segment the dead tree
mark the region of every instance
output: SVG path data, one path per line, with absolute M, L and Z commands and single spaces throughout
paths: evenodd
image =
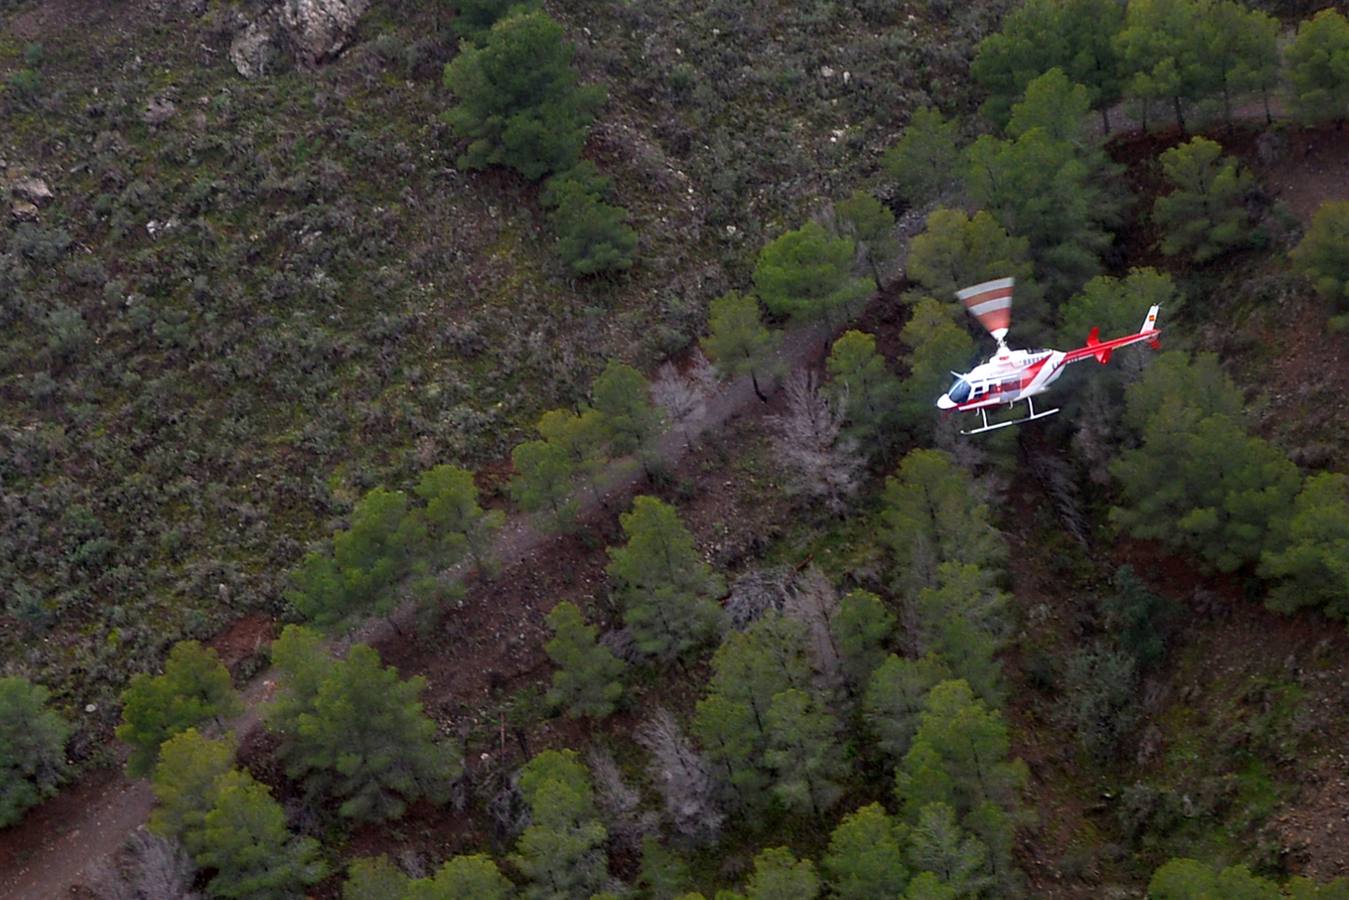
M 674 831 L 695 844 L 706 845 L 715 843 L 719 837 L 724 816 L 715 800 L 715 784 L 705 760 L 686 739 L 677 721 L 668 710 L 658 707 L 636 732 L 636 740 L 653 756 L 648 771 L 664 801 L 667 819 Z
M 846 510 L 846 499 L 858 490 L 864 462 L 855 441 L 843 435 L 847 394 L 831 397 L 820 391 L 815 373 L 800 370 L 788 378 L 785 387 L 787 412 L 770 420 L 774 430 L 774 446 L 779 459 L 790 473 L 792 490 L 820 500 L 832 513 L 841 514 Z

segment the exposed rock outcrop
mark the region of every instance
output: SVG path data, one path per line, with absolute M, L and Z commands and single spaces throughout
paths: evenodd
M 338 55 L 350 41 L 360 17 L 369 8 L 370 0 L 282 0 L 264 8 L 238 32 L 231 44 L 229 55 L 238 72 L 246 78 L 257 78 L 289 60 L 303 66 L 315 66 Z

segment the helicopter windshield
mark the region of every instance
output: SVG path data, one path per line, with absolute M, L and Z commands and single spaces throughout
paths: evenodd
M 951 401 L 958 404 L 964 402 L 969 399 L 971 391 L 969 383 L 963 378 L 958 378 L 955 383 L 948 392 L 948 396 Z

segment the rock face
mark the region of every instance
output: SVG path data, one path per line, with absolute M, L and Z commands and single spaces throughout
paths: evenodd
M 15 197 L 37 206 L 45 205 L 54 199 L 54 194 L 44 180 L 35 176 L 20 176 L 11 181 L 10 188 L 11 192 Z
M 266 73 L 288 58 L 301 65 L 314 66 L 337 55 L 351 39 L 360 16 L 368 9 L 371 0 L 283 0 L 264 9 L 242 28 L 231 44 L 229 55 L 238 72 L 246 78 L 255 78 Z

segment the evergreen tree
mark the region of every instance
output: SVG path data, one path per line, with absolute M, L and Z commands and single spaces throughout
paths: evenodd
M 770 704 L 765 722 L 768 740 L 764 761 L 776 774 L 772 791 L 782 805 L 793 812 L 809 812 L 818 819 L 843 793 L 837 782 L 846 773 L 837 739 L 838 723 L 808 692 L 790 689 L 774 696 Z
M 808 860 L 798 860 L 786 847 L 767 848 L 754 858 L 754 870 L 747 887 L 745 900 L 815 900 L 819 894 L 819 881 L 813 864 Z
M 1236 420 L 1242 415 L 1245 403 L 1241 393 L 1223 370 L 1216 354 L 1203 352 L 1192 359 L 1184 352 L 1170 352 L 1158 355 L 1140 380 L 1131 385 L 1126 394 L 1125 424 L 1137 432 L 1142 432 L 1153 418 L 1167 406 L 1190 410 L 1197 419 L 1217 414 Z
M 480 45 L 496 22 L 506 17 L 536 11 L 540 5 L 540 0 L 456 0 L 454 17 L 450 24 L 457 36 Z
M 1001 714 L 976 697 L 963 680 L 939 682 L 928 694 L 910 750 L 897 772 L 896 791 L 911 819 L 922 808 L 915 800 L 912 789 L 923 781 L 923 769 L 930 766 L 932 759 L 939 761 L 940 771 L 949 780 L 951 804 L 960 816 L 967 816 L 986 803 L 1010 809 L 1026 777 L 1025 766 L 1018 761 L 1008 762 L 1009 740 L 1007 726 Z
M 909 373 L 900 386 L 897 404 L 897 417 L 910 431 L 926 434 L 931 431 L 933 421 L 932 404 L 950 382 L 952 372 L 965 370 L 974 352 L 974 344 L 967 331 L 952 320 L 949 303 L 942 303 L 930 297 L 924 297 L 914 305 L 911 317 L 899 334 L 901 341 L 909 350 Z
M 927 695 L 936 684 L 950 677 L 950 672 L 942 661 L 931 655 L 918 659 L 907 659 L 891 654 L 880 664 L 871 677 L 863 702 L 863 719 L 869 731 L 875 736 L 879 749 L 894 760 L 902 759 L 909 751 Z
M 1162 540 L 1175 550 L 1189 551 L 1221 571 L 1230 571 L 1259 558 L 1290 513 L 1301 480 L 1297 468 L 1280 450 L 1258 438 L 1246 434 L 1240 425 L 1222 413 L 1201 418 L 1200 411 L 1177 402 L 1166 402 L 1144 428 L 1142 447 L 1124 452 L 1110 468 L 1122 486 L 1123 504 L 1111 510 L 1111 520 L 1137 537 Z
M 200 838 L 200 848 L 194 857 L 199 867 L 216 870 L 207 887 L 214 896 L 255 900 L 287 900 L 303 892 L 304 887 L 318 882 L 325 872 L 317 841 L 311 838 L 295 838 L 287 833 L 284 812 L 265 786 L 256 782 L 246 772 L 232 771 L 218 779 L 215 803 L 205 817 Z
M 1075 732 L 1079 743 L 1096 762 L 1104 764 L 1113 760 L 1119 750 L 1121 741 L 1135 726 L 1138 715 L 1135 700 L 1138 684 L 1136 659 L 1127 653 L 1100 646 L 1078 649 L 1068 659 L 1064 674 L 1065 687 L 1058 708 L 1061 717 Z
M 1102 337 L 1111 337 L 1137 331 L 1151 305 L 1164 306 L 1167 316 L 1173 316 L 1180 304 L 1175 285 L 1170 275 L 1149 267 L 1131 269 L 1123 279 L 1110 276 L 1097 276 L 1086 283 L 1081 290 L 1060 307 L 1059 339 L 1069 344 L 1081 343 L 1092 328 L 1099 328 Z
M 489 571 L 495 568 L 490 551 L 494 537 L 504 522 L 505 514 L 499 510 L 484 510 L 479 504 L 478 490 L 471 471 L 455 466 L 438 465 L 422 473 L 414 491 L 426 504 L 421 514 L 426 524 L 430 538 L 439 548 L 445 565 L 459 561 L 466 552 L 480 571 Z
M 590 488 L 592 497 L 597 504 L 604 505 L 604 497 L 600 490 L 600 478 L 608 461 L 606 454 L 607 430 L 602 414 L 592 408 L 577 412 L 566 409 L 546 411 L 540 418 L 536 428 L 545 441 L 562 449 L 571 463 L 573 472 L 580 476 Z
M 522 769 L 519 786 L 531 813 L 531 823 L 519 839 L 509 861 L 528 879 L 523 895 L 531 900 L 570 900 L 576 896 L 586 897 L 598 890 L 607 877 L 607 862 L 603 847 L 607 832 L 597 817 L 588 773 L 573 750 L 549 750 L 538 755 Z
M 617 455 L 635 454 L 644 466 L 649 464 L 652 447 L 661 427 L 661 412 L 650 400 L 648 383 L 643 375 L 635 368 L 611 359 L 592 385 L 592 405 L 601 415 L 612 452 Z
M 1196 22 L 1196 43 L 1208 92 L 1221 94 L 1225 118 L 1230 123 L 1232 119 L 1232 95 L 1258 89 L 1265 91 L 1276 83 L 1280 61 L 1278 47 L 1279 21 L 1261 10 L 1251 9 L 1236 0 L 1202 0 Z M 1266 95 L 1266 114 L 1269 118 L 1268 100 Z
M 842 230 L 854 239 L 863 250 L 877 286 L 882 283 L 881 267 L 889 263 L 899 253 L 899 243 L 895 236 L 895 217 L 888 208 L 868 192 L 857 190 L 835 205 L 835 212 Z
M 452 129 L 470 144 L 458 163 L 467 168 L 482 168 L 493 165 L 508 165 L 532 181 L 554 171 L 565 171 L 577 162 L 587 128 L 606 96 L 601 87 L 579 87 L 571 64 L 576 48 L 564 40 L 562 27 L 544 12 L 529 12 L 498 20 L 484 37 L 482 47 L 465 46 L 445 68 L 443 81 L 459 102 L 444 114 Z
M 578 505 L 572 496 L 572 481 L 575 474 L 575 465 L 564 447 L 551 442 L 534 440 L 515 445 L 511 454 L 515 473 L 509 485 L 513 498 L 525 511 L 546 513 L 549 525 L 555 530 L 563 532 L 570 531 L 575 525 Z
M 1033 127 L 1011 140 L 1000 140 L 985 134 L 966 149 L 967 185 L 971 198 L 988 209 L 1010 232 L 1028 239 L 1038 279 L 1061 299 L 1100 270 L 1100 256 L 1112 242 L 1108 227 L 1120 221 L 1121 199 L 1110 187 L 1109 164 L 1100 152 L 1084 153 L 1072 144 L 1056 139 L 1043 128 Z M 969 278 L 966 285 L 983 279 Z
M 1006 595 L 992 584 L 990 574 L 976 566 L 949 561 L 937 566 L 937 585 L 921 589 L 916 602 L 919 649 L 924 652 L 932 651 L 949 666 L 954 678 L 965 680 L 979 697 L 991 704 L 998 704 L 1002 701 L 1001 666 L 994 657 L 1010 629 L 1006 611 Z
M 1293 109 L 1304 122 L 1337 121 L 1340 128 L 1349 114 L 1349 21 L 1341 11 L 1328 7 L 1300 23 L 1295 37 L 1285 51 L 1284 58 Z
M 1108 626 L 1122 650 L 1132 658 L 1141 671 L 1158 663 L 1165 653 L 1166 641 L 1177 611 L 1176 605 L 1168 599 L 1151 591 L 1129 565 L 1119 567 L 1114 576 L 1112 592 L 1107 595 L 1102 605 Z
M 907 842 L 906 829 L 890 818 L 879 803 L 872 803 L 857 810 L 843 819 L 834 829 L 822 865 L 833 896 L 839 900 L 867 900 L 901 897 L 909 880 L 903 849 Z
M 492 859 L 482 854 L 453 856 L 439 868 L 433 877 L 418 879 L 410 882 L 406 900 L 507 900 L 514 895 L 514 887 L 502 874 Z
M 1157 900 L 1203 900 L 1222 897 L 1226 900 L 1280 900 L 1284 895 L 1276 884 L 1253 875 L 1245 865 L 1232 866 L 1219 872 L 1213 867 L 1192 859 L 1179 858 L 1171 860 L 1156 870 L 1148 886 L 1148 896 Z
M 847 237 L 832 238 L 819 223 L 810 222 L 798 230 L 787 232 L 765 246 L 760 253 L 753 277 L 757 293 L 771 313 L 798 321 L 823 320 L 828 326 L 842 321 L 858 308 L 875 287 L 871 279 L 855 278 L 851 274 L 855 253 L 855 243 Z
M 877 352 L 874 335 L 850 329 L 835 341 L 825 365 L 831 379 L 831 387 L 843 402 L 847 417 L 858 438 L 884 441 L 888 423 L 892 419 L 899 389 L 898 379 L 888 370 L 885 359 Z
M 586 624 L 577 606 L 565 601 L 556 605 L 546 619 L 555 636 L 544 647 L 557 669 L 553 675 L 553 683 L 548 695 L 550 704 L 565 708 L 568 716 L 574 718 L 584 716 L 601 719 L 611 714 L 623 692 L 621 680 L 624 664 L 596 640 L 597 628 Z
M 1005 545 L 990 524 L 988 508 L 975 497 L 968 475 L 954 464 L 948 455 L 939 450 L 913 450 L 903 459 L 896 474 L 887 480 L 883 498 L 881 539 L 891 550 L 897 566 L 897 582 L 913 597 L 921 587 L 937 585 L 938 565 L 950 561 L 992 569 L 1005 555 Z
M 235 749 L 233 734 L 222 740 L 210 740 L 199 734 L 195 728 L 189 728 L 165 741 L 151 782 L 157 805 L 150 817 L 149 828 L 158 835 L 178 841 L 191 855 L 200 852 L 206 816 L 215 805 L 220 779 L 233 768 Z
M 132 776 L 143 777 L 152 771 L 158 758 L 161 744 L 168 738 L 192 726 L 213 718 L 228 718 L 238 714 L 242 706 L 227 671 L 212 649 L 204 648 L 197 641 L 183 641 L 175 645 L 166 662 L 163 675 L 153 676 L 142 673 L 133 677 L 122 695 L 123 710 L 122 722 L 116 729 L 117 738 L 131 746 L 132 751 L 126 769 Z
M 870 592 L 859 589 L 849 593 L 842 598 L 832 625 L 845 683 L 853 696 L 859 696 L 867 685 L 873 673 L 886 659 L 886 646 L 895 626 L 894 616 L 890 614 L 879 597 Z
M 709 323 L 709 335 L 701 340 L 702 349 L 724 375 L 732 377 L 748 374 L 758 398 L 763 402 L 768 400 L 759 383 L 759 375 L 776 375 L 782 366 L 776 355 L 782 337 L 780 332 L 769 329 L 763 325 L 757 300 L 753 296 L 730 292 L 711 302 Z
M 374 488 L 358 501 L 352 510 L 350 527 L 334 535 L 332 557 L 316 552 L 308 553 L 292 577 L 295 587 L 286 597 L 304 617 L 324 626 L 338 626 L 364 614 L 390 615 L 401 599 L 396 587 L 411 569 L 414 555 L 425 543 L 426 527 L 420 516 L 409 515 L 407 497 L 403 492 Z
M 996 125 L 1004 125 L 1010 117 L 1012 105 L 1023 96 L 1031 80 L 1055 67 L 1061 68 L 1072 82 L 1086 86 L 1091 107 L 1101 112 L 1104 133 L 1110 132 L 1108 109 L 1121 97 L 1121 68 L 1113 39 L 1123 27 L 1124 5 L 1111 0 L 1029 0 L 1006 16 L 1000 32 L 984 39 L 979 45 L 970 73 L 990 94 L 980 111 Z
M 648 837 L 643 840 L 641 866 L 638 884 L 645 892 L 643 896 L 655 900 L 672 900 L 680 896 L 691 880 L 688 864 L 675 852 L 666 848 L 656 838 Z
M 1035 128 L 1039 129 L 1051 139 L 1084 149 L 1090 144 L 1085 119 L 1090 107 L 1089 91 L 1085 86 L 1071 82 L 1062 69 L 1055 66 L 1026 84 L 1024 99 L 1013 106 L 1006 131 L 1012 137 L 1019 137 Z
M 1260 572 L 1265 577 L 1279 580 L 1266 601 L 1270 608 L 1283 612 L 1290 612 L 1305 606 L 1316 606 L 1332 618 L 1349 619 L 1349 475 L 1322 471 L 1308 478 L 1296 498 L 1287 524 L 1274 535 L 1273 546 L 1263 554 Z
M 343 883 L 342 900 L 407 900 L 412 881 L 384 855 L 376 857 L 365 857 L 354 860 L 348 867 L 348 879 Z
M 1295 270 L 1309 279 L 1321 295 L 1330 301 L 1334 310 L 1349 313 L 1349 202 L 1326 202 L 1319 207 L 1301 241 L 1290 253 Z M 1338 322 L 1349 326 L 1349 316 L 1341 315 Z
M 1165 232 L 1160 248 L 1168 255 L 1188 254 L 1197 262 L 1204 262 L 1250 242 L 1248 218 L 1245 208 L 1245 198 L 1253 186 L 1253 179 L 1234 159 L 1222 156 L 1222 147 L 1217 143 L 1200 137 L 1161 153 L 1162 170 L 1174 189 L 1154 202 L 1153 218 Z
M 1170 100 L 1177 123 L 1183 133 L 1185 129 L 1183 103 L 1203 97 L 1211 82 L 1203 58 L 1200 45 L 1200 8 L 1196 0 L 1128 0 L 1123 30 L 1116 36 L 1116 50 L 1128 75 L 1125 89 L 1127 94 L 1144 102 L 1144 128 L 1149 104 L 1158 100 Z
M 676 509 L 654 497 L 635 497 L 632 510 L 620 516 L 620 523 L 628 540 L 624 546 L 609 548 L 610 562 L 607 571 L 618 585 L 625 609 L 625 620 L 642 652 L 664 660 L 674 660 L 712 636 L 720 623 L 721 611 L 710 598 L 719 594 L 725 585 L 698 553 L 691 535 L 679 520 Z
M 606 203 L 602 197 L 588 190 L 581 182 L 566 181 L 551 193 L 553 209 L 550 214 L 550 222 L 558 235 L 560 256 L 574 274 L 582 276 L 631 269 L 637 242 L 636 232 L 626 224 L 628 215 L 625 208 Z
M 983 843 L 960 827 L 953 809 L 944 803 L 932 803 L 923 807 L 912 829 L 908 854 L 910 864 L 915 870 L 934 874 L 941 884 L 951 889 L 956 897 L 978 897 L 993 884 L 988 871 L 988 849 Z
M 952 161 L 957 158 L 958 123 L 945 120 L 939 111 L 929 108 L 920 108 L 913 113 L 898 143 L 885 154 L 881 162 L 883 170 L 894 181 L 898 194 L 912 206 L 920 206 L 939 199 L 958 178 L 958 172 Z
M 1018 305 L 1027 298 L 1032 269 L 1029 260 L 1029 242 L 1023 237 L 1013 237 L 989 212 L 980 211 L 970 218 L 961 209 L 938 208 L 928 214 L 924 231 L 911 241 L 907 264 L 908 276 L 940 299 L 953 303 L 956 290 L 994 278 L 1016 277 L 1018 285 Z
M 931 872 L 921 872 L 910 881 L 907 891 L 902 895 L 907 900 L 958 900 L 959 896 L 954 888 L 942 882 L 938 876 Z
M 42 686 L 33 684 L 21 677 L 0 677 L 0 829 L 19 822 L 25 810 L 55 793 L 66 772 L 64 745 L 72 729 L 69 723 L 57 712 L 48 708 L 49 692 Z
M 296 665 L 294 690 L 271 717 L 267 726 L 282 737 L 281 754 L 289 777 L 302 779 L 310 793 L 336 799 L 340 815 L 359 821 L 377 821 L 401 817 L 408 803 L 424 798 L 442 800 L 459 770 L 459 761 L 437 742 L 437 728 L 424 712 L 418 697 L 426 683 L 422 677 L 400 680 L 395 669 L 382 667 L 376 650 L 357 644 L 343 661 L 329 660 L 320 675 L 313 659 L 286 653 L 277 662 L 285 684 L 293 678 L 287 664 Z

